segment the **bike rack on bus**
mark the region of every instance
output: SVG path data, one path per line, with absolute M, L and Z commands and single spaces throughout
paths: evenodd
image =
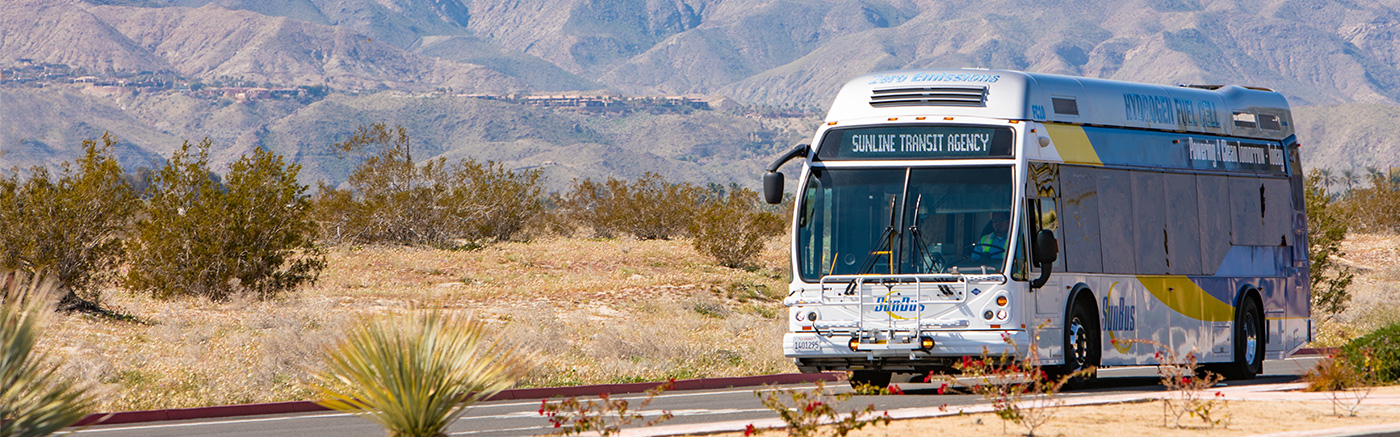
M 788 306 L 855 307 L 857 318 L 852 321 L 839 321 L 813 320 L 813 327 L 819 334 L 826 330 L 828 336 L 839 334 L 870 339 L 879 343 L 860 343 L 864 348 L 885 350 L 915 350 L 920 348 L 918 338 L 923 330 L 967 327 L 970 323 L 965 319 L 952 322 L 925 321 L 924 310 L 928 305 L 963 303 L 968 299 L 970 283 L 1004 282 L 1004 275 L 933 274 L 911 275 L 832 275 L 821 278 L 819 295 L 814 296 L 798 293 L 784 301 Z M 896 286 L 914 284 L 915 299 L 907 302 L 881 302 L 878 291 L 881 287 L 893 294 Z M 916 305 L 913 318 L 898 317 L 895 311 L 884 311 L 885 316 L 880 320 L 873 318 L 875 312 L 866 309 L 882 304 Z M 873 325 L 880 325 L 884 328 L 870 329 Z M 879 338 L 879 333 L 884 333 L 886 338 Z

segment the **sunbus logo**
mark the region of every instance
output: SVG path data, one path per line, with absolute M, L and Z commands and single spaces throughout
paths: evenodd
M 1104 311 L 1103 330 L 1108 331 L 1130 331 L 1135 329 L 1135 305 L 1126 305 L 1124 298 L 1120 297 L 1116 305 L 1113 304 L 1107 296 L 1102 300 Z

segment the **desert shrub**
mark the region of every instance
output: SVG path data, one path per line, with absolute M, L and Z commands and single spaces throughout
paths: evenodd
M 1400 232 L 1400 182 L 1377 173 L 1371 177 L 1371 186 L 1363 189 L 1354 189 L 1347 191 L 1343 204 L 1352 218 L 1356 229 L 1365 232 L 1376 232 L 1391 233 Z
M 1395 323 L 1381 328 L 1366 335 L 1352 340 L 1342 347 L 1340 356 L 1352 364 L 1356 372 L 1361 373 L 1372 372 L 1378 382 L 1389 383 L 1400 381 L 1400 323 Z
M 888 426 L 892 420 L 888 413 L 877 414 L 873 404 L 843 412 L 842 403 L 853 397 L 856 393 L 829 394 L 823 381 L 817 380 L 815 388 L 809 391 L 796 388 L 787 389 L 755 390 L 754 395 L 762 400 L 765 407 L 776 412 L 785 424 L 788 435 L 795 437 L 805 437 L 822 435 L 823 425 L 831 436 L 843 437 L 868 426 L 873 427 Z M 746 428 L 744 435 L 754 435 L 763 432 L 750 423 Z
M 136 223 L 131 265 L 126 284 L 132 289 L 147 290 L 157 297 L 195 295 L 223 301 L 237 292 L 249 292 L 261 297 L 267 297 L 315 280 L 325 265 L 324 257 L 314 244 L 317 228 L 310 215 L 310 204 L 305 187 L 296 181 L 301 166 L 284 163 L 281 157 L 259 148 L 230 165 L 226 183 L 222 185 L 212 176 L 207 164 L 210 142 L 207 138 L 195 149 L 187 142 L 155 176 L 146 216 Z
M 595 236 L 609 238 L 622 234 L 628 234 L 640 240 L 667 239 L 682 236 L 689 228 L 704 190 L 689 183 L 669 183 L 659 174 L 648 172 L 630 184 L 623 180 L 610 178 L 603 182 L 596 182 L 590 179 L 575 181 L 572 189 L 564 198 L 562 206 L 567 210 L 566 214 L 577 223 L 591 228 Z
M 467 244 L 513 239 L 543 208 L 541 170 L 512 171 L 495 162 L 480 163 L 469 159 L 451 163 L 442 158 L 427 161 L 420 166 L 412 158 L 411 139 L 403 127 L 391 130 L 382 123 L 360 128 L 347 141 L 331 146 L 339 152 L 371 154 L 353 171 L 348 180 L 349 189 L 336 189 L 322 185 L 316 199 L 316 214 L 328 240 L 334 242 L 374 242 L 447 246 L 458 246 L 457 240 L 465 240 Z
M 0 273 L 0 436 L 44 436 L 52 434 L 80 420 L 95 404 L 93 397 L 86 393 L 87 386 L 83 383 L 60 378 L 58 361 L 46 354 L 34 350 L 40 336 L 44 318 L 53 310 L 55 282 L 13 271 Z
M 709 256 L 724 266 L 734 268 L 744 266 L 761 250 L 767 238 L 782 233 L 784 224 L 781 215 L 759 205 L 758 194 L 752 190 L 734 187 L 729 193 L 707 201 L 699 207 L 690 229 L 695 250 Z
M 326 370 L 317 376 L 319 390 L 329 399 L 320 404 L 333 409 L 357 413 L 385 427 L 391 436 L 442 436 L 447 427 L 458 419 L 470 404 L 489 397 L 509 387 L 528 370 L 527 359 L 517 350 L 488 338 L 486 324 L 464 317 L 433 313 L 410 322 L 380 319 L 364 323 L 350 330 L 345 339 L 327 352 Z
M 1333 258 L 1345 255 L 1341 248 L 1341 243 L 1345 238 L 1352 220 L 1346 209 L 1333 200 L 1326 190 L 1324 177 L 1315 169 L 1306 179 L 1305 190 L 1305 202 L 1307 215 L 1309 259 L 1310 263 L 1310 285 L 1313 309 L 1326 317 L 1333 316 L 1345 310 L 1351 297 L 1347 289 L 1355 275 L 1345 267 L 1336 264 Z
M 70 307 L 85 302 L 93 306 L 100 305 L 101 289 L 114 282 L 126 254 L 123 239 L 140 206 L 136 194 L 128 184 L 113 154 L 115 138 L 104 134 L 101 144 L 94 140 L 83 141 L 84 156 L 73 162 L 64 162 L 56 178 L 43 167 L 32 168 L 27 178 L 21 180 L 17 168 L 9 178 L 0 178 L 0 268 L 51 271 L 65 290 L 64 305 Z

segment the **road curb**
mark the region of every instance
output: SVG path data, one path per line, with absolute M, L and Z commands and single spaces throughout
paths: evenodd
M 1339 350 L 1339 348 L 1333 347 L 1324 347 L 1322 348 L 1302 348 L 1293 354 L 1293 356 L 1330 356 L 1336 354 Z
M 78 421 L 74 426 L 106 425 L 178 420 L 206 419 L 245 416 L 325 411 L 329 409 L 314 402 L 306 401 L 283 402 L 137 411 L 91 414 Z M 675 380 L 673 390 L 698 390 L 767 385 L 806 383 L 820 381 L 831 382 L 845 380 L 845 373 L 828 372 L 811 374 L 796 373 L 753 376 Z M 663 384 L 662 382 L 635 383 L 517 389 L 505 390 L 487 399 L 487 401 L 503 400 L 546 399 L 556 397 L 593 396 L 606 393 L 613 394 L 641 393 Z

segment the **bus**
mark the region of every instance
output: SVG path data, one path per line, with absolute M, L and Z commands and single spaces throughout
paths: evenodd
M 1267 89 L 1232 85 L 1162 85 L 985 69 L 885 71 L 852 79 L 839 92 L 811 144 L 799 144 L 770 164 L 763 179 L 765 201 L 782 202 L 785 162 L 801 160 L 790 228 L 792 279 L 786 299 L 788 330 L 783 339 L 784 352 L 802 372 L 848 371 L 851 384 L 887 385 L 895 373 L 951 372 L 962 357 L 1004 353 L 1040 366 L 1050 374 L 1089 373 L 1102 366 L 1158 365 L 1158 344 L 1230 378 L 1251 378 L 1262 371 L 1263 360 L 1286 358 L 1312 339 L 1303 176 L 1291 113 L 1284 96 Z

